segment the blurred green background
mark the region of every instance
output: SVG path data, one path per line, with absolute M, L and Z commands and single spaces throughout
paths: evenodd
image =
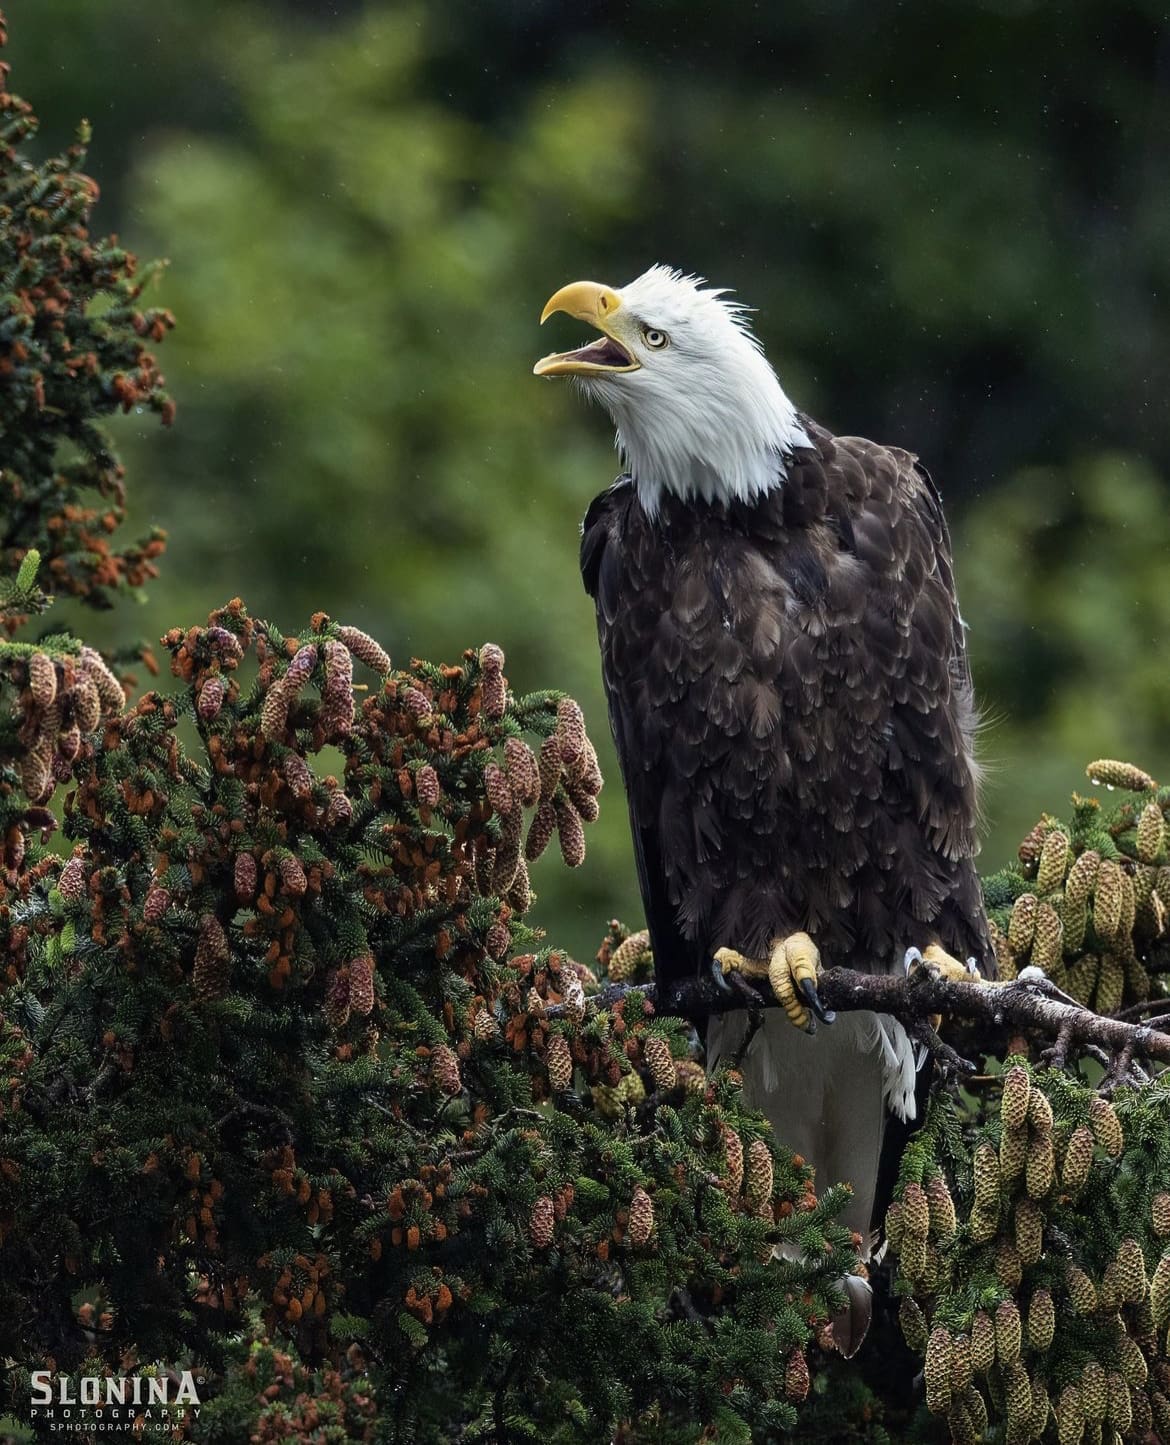
M 90 168 L 104 188 L 99 220 L 142 254 L 171 259 L 157 296 L 181 323 L 161 353 L 180 416 L 169 434 L 123 421 L 135 522 L 171 530 L 164 573 L 140 613 L 98 620 L 101 641 L 195 622 L 233 593 L 290 632 L 318 608 L 375 632 L 395 654 L 447 659 L 488 638 L 503 644 L 517 690 L 559 685 L 583 701 L 610 782 L 585 868 L 571 877 L 547 859 L 537 870 L 538 915 L 555 937 L 588 958 L 610 914 L 639 917 L 624 812 L 601 699 L 592 614 L 575 569 L 579 517 L 615 471 L 609 424 L 561 386 L 533 379 L 532 360 L 575 333 L 536 327 L 542 303 L 561 283 L 584 276 L 621 284 L 658 259 L 707 275 L 759 309 L 757 328 L 790 395 L 833 429 L 911 446 L 930 466 L 948 501 L 977 686 L 989 717 L 986 866 L 1001 863 L 1042 808 L 1060 809 L 1091 756 L 1122 755 L 1170 775 L 1170 407 L 1170 31 L 1162 1 L 1051 6 L 1036 0 L 825 0 L 821 4 L 595 3 L 565 0 L 334 4 L 266 0 L 16 0 L 8 5 L 15 87 L 39 108 L 42 149 L 64 145 L 81 115 L 96 126 Z

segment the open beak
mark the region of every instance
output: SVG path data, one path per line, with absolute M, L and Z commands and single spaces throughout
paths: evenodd
M 589 376 L 636 371 L 641 365 L 622 341 L 620 333 L 625 330 L 626 317 L 620 296 L 612 289 L 595 282 L 580 281 L 561 288 L 547 302 L 541 316 L 541 325 L 556 312 L 564 312 L 591 325 L 602 333 L 601 338 L 573 351 L 549 354 L 534 365 L 534 374 L 540 376 Z

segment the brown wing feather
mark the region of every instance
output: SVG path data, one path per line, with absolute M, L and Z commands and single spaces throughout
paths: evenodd
M 835 438 L 807 421 L 812 447 L 793 458 L 782 487 L 754 506 L 683 503 L 667 497 L 656 520 L 648 519 L 624 479 L 592 504 L 582 537 L 582 573 L 596 604 L 606 692 L 629 803 L 639 877 L 661 975 L 693 974 L 723 944 L 759 955 L 773 935 L 808 928 L 828 961 L 881 972 L 900 964 L 904 949 L 939 939 L 952 952 L 994 967 L 973 859 L 977 846 L 975 711 L 953 583 L 949 540 L 936 488 L 911 454 L 855 438 Z

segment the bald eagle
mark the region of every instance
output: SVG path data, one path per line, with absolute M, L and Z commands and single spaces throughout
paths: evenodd
M 814 1038 L 820 961 L 882 974 L 922 961 L 994 974 L 994 959 L 973 859 L 977 851 L 976 713 L 941 498 L 926 469 L 907 451 L 829 432 L 793 406 L 749 328 L 744 308 L 696 278 L 657 265 L 621 289 L 580 281 L 556 292 L 541 319 L 562 311 L 598 330 L 597 341 L 538 361 L 536 375 L 569 378 L 613 416 L 624 473 L 587 511 L 581 540 L 581 572 L 596 609 L 605 691 L 628 800 L 635 858 L 660 989 L 712 967 L 767 975 L 785 1009 L 769 1011 L 742 1058 L 745 1098 L 769 1117 L 778 1139 L 816 1164 L 821 1181 L 849 1180 L 854 1188 L 847 1220 L 869 1244 L 890 1120 L 904 1132 L 916 1115 L 919 1059 L 902 1026 L 887 1016 L 851 1012 Z M 737 1011 L 710 1021 L 706 1043 L 712 1063 L 743 1048 L 748 1015 Z

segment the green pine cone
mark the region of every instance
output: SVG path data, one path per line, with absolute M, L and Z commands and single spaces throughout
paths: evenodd
M 998 1215 L 1001 1194 L 1000 1171 L 997 1153 L 991 1144 L 984 1142 L 977 1147 L 974 1156 L 974 1181 L 975 1207 L 980 1213 Z
M 1089 1276 L 1078 1266 L 1071 1264 L 1066 1269 L 1066 1286 L 1068 1293 L 1070 1307 L 1075 1315 L 1087 1315 L 1095 1312 L 1098 1302 L 1096 1288 Z
M 1025 1184 L 1028 1195 L 1037 1201 L 1047 1196 L 1054 1182 L 1055 1164 L 1052 1133 L 1035 1134 L 1029 1139 L 1026 1152 Z
M 934 1414 L 946 1414 L 951 1404 L 950 1359 L 951 1355 L 951 1335 L 944 1326 L 938 1326 L 930 1332 L 926 1351 L 924 1373 L 928 1409 Z
M 1064 898 L 1066 907 L 1075 910 L 1086 906 L 1095 884 L 1101 861 L 1100 854 L 1094 850 L 1087 850 L 1078 857 L 1072 866 L 1065 881 Z
M 1108 1393 L 1106 1372 L 1099 1360 L 1092 1359 L 1084 1366 L 1080 1383 L 1082 1406 L 1085 1419 L 1089 1422 L 1099 1422 L 1105 1419 L 1108 1402 Z
M 1001 1366 L 1007 1366 L 1019 1358 L 1022 1340 L 1022 1328 L 1019 1310 L 1014 1301 L 1009 1299 L 1001 1302 L 996 1311 L 994 1322 L 996 1359 Z
M 1039 901 L 1035 894 L 1027 893 L 1016 899 L 1009 917 L 1007 935 L 1009 944 L 1014 954 L 1019 955 L 1025 952 L 1031 947 L 1036 927 L 1036 917 Z
M 1025 1170 L 1028 1139 L 1026 1127 L 1010 1128 L 1005 1127 L 1001 1135 L 999 1155 L 999 1163 L 1001 1176 L 1004 1181 L 1014 1181 Z
M 1031 1349 L 1038 1352 L 1045 1352 L 1050 1346 L 1054 1337 L 1056 1318 L 1053 1298 L 1049 1290 L 1041 1288 L 1035 1291 L 1029 1304 L 1027 1319 L 1027 1334 L 1028 1344 Z
M 1017 1130 L 1023 1127 L 1027 1117 L 1029 1097 L 1031 1086 L 1027 1070 L 1019 1065 L 1015 1065 L 1003 1074 L 1000 1118 L 1004 1128 Z
M 1165 824 L 1161 807 L 1156 801 L 1148 802 L 1139 817 L 1136 831 L 1135 842 L 1137 856 L 1143 862 L 1149 864 L 1155 863 L 1162 848 L 1165 836 Z
M 1087 1126 L 1081 1125 L 1074 1130 L 1066 1147 L 1061 1174 L 1062 1187 L 1067 1191 L 1074 1193 L 1082 1189 L 1088 1178 L 1092 1164 L 1095 1143 L 1093 1133 Z
M 1124 1147 L 1124 1136 L 1118 1116 L 1109 1101 L 1096 1095 L 1090 1102 L 1089 1111 L 1089 1126 L 1098 1145 L 1113 1158 L 1120 1157 Z
M 994 1324 L 990 1315 L 981 1310 L 975 1313 L 971 1327 L 971 1360 L 973 1369 L 977 1375 L 986 1376 L 994 1364 L 996 1340 Z
M 913 1297 L 908 1295 L 903 1297 L 899 1309 L 899 1319 L 906 1345 L 916 1353 L 925 1353 L 929 1333 L 926 1320 L 921 1308 Z
M 1056 827 L 1047 835 L 1042 846 L 1037 868 L 1036 881 L 1036 893 L 1042 897 L 1056 891 L 1064 881 L 1071 860 L 1069 836 L 1062 830 Z

